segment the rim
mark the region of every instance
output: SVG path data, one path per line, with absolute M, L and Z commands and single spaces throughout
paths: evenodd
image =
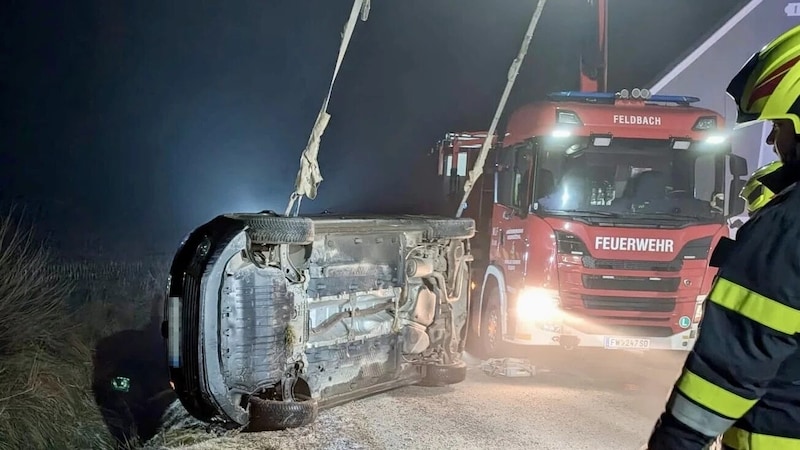
M 489 311 L 489 316 L 487 322 L 486 336 L 487 348 L 490 350 L 495 350 L 497 338 L 499 322 L 498 314 L 496 308 L 491 308 Z

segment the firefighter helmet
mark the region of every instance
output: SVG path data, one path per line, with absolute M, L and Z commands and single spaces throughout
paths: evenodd
M 796 64 L 800 59 L 800 26 L 796 26 L 777 37 L 753 55 L 733 78 L 727 88 L 727 93 L 734 99 L 738 110 L 736 122 L 742 124 L 754 121 L 784 119 L 792 120 L 796 133 L 800 133 L 800 64 Z
M 769 202 L 775 195 L 777 194 L 761 183 L 760 178 L 774 172 L 779 169 L 783 164 L 779 161 L 775 161 L 761 167 L 754 172 L 741 190 L 740 195 L 745 201 L 747 210 L 749 214 L 753 214 Z

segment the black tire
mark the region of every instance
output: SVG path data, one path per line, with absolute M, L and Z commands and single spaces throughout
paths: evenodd
M 487 304 L 481 316 L 481 327 L 480 334 L 481 348 L 486 358 L 502 357 L 506 347 L 502 340 L 502 317 L 500 309 L 499 290 L 496 284 L 491 284 L 486 293 L 486 298 Z
M 473 219 L 467 218 L 457 218 L 449 219 L 444 218 L 440 219 L 428 219 L 427 224 L 430 228 L 428 234 L 428 238 L 432 240 L 441 239 L 468 239 L 474 237 L 475 233 L 475 223 Z
M 440 387 L 460 383 L 465 380 L 467 367 L 463 361 L 458 362 L 450 365 L 430 365 L 426 366 L 426 372 L 425 376 L 418 384 L 422 386 L 431 387 Z
M 260 244 L 268 244 L 272 245 L 285 244 L 309 244 L 313 242 L 315 237 L 314 225 L 312 219 L 301 217 L 291 217 L 277 216 L 272 213 L 266 213 L 264 214 L 235 214 L 230 216 L 231 218 L 242 221 L 247 227 L 246 231 L 252 242 Z
M 316 420 L 318 413 L 318 404 L 315 399 L 303 398 L 298 401 L 283 401 L 263 399 L 252 395 L 249 399 L 249 422 L 247 428 L 248 432 L 272 431 L 302 427 L 311 424 Z

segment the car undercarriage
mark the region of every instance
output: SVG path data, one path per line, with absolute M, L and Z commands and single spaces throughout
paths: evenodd
M 164 332 L 167 342 L 171 378 L 182 404 L 198 419 L 261 430 L 300 427 L 313 421 L 319 410 L 407 384 L 442 385 L 462 382 L 467 368 L 461 360 L 466 333 L 469 298 L 469 238 L 474 235 L 474 220 L 423 216 L 334 216 L 282 217 L 269 212 L 256 214 L 231 214 L 218 217 L 190 233 L 177 252 L 171 269 Z

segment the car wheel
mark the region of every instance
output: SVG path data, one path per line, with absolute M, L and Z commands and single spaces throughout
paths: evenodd
M 437 387 L 455 384 L 459 383 L 465 380 L 467 367 L 463 360 L 456 363 L 448 365 L 430 365 L 426 366 L 426 372 L 425 376 L 419 385 L 430 387 Z
M 233 214 L 228 217 L 242 221 L 247 227 L 246 231 L 252 242 L 260 244 L 278 245 L 281 244 L 307 244 L 312 243 L 315 237 L 314 226 L 312 219 L 301 217 L 291 217 L 277 216 L 270 213 L 264 214 Z
M 318 414 L 318 404 L 316 400 L 311 398 L 298 398 L 299 401 L 268 400 L 253 395 L 249 399 L 249 413 L 250 419 L 246 431 L 256 432 L 265 431 L 273 431 L 285 429 L 302 427 L 310 424 L 315 421 Z

